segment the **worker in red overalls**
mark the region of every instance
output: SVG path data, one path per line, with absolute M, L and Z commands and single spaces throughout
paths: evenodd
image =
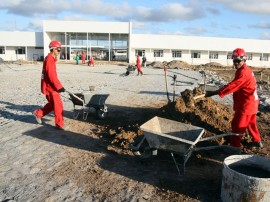
M 138 53 L 136 62 L 138 74 L 137 74 L 139 77 L 139 74 L 143 75 L 141 64 L 140 59 L 140 57 Z
M 83 64 L 85 64 L 85 55 L 83 51 L 81 54 L 82 65 Z
M 89 62 L 88 61 L 88 66 L 89 66 L 93 65 L 94 68 L 94 58 L 91 56 Z
M 57 59 L 56 59 L 59 54 L 61 50 L 61 44 L 58 40 L 53 40 L 49 45 L 50 52 L 46 57 L 43 63 L 43 67 L 41 81 L 41 92 L 45 95 L 48 102 L 44 107 L 34 111 L 33 114 L 35 117 L 37 122 L 40 124 L 42 123 L 41 118 L 51 112 L 54 111 L 55 119 L 55 127 L 58 129 L 63 129 L 64 124 L 63 111 L 63 104 L 60 95 L 61 92 L 65 92 L 65 89 L 59 80 L 57 76 L 56 69 L 56 63 Z
M 233 133 L 244 134 L 247 129 L 253 140 L 253 142 L 249 143 L 247 147 L 263 147 L 261 140 L 260 134 L 257 127 L 256 118 L 256 114 L 258 110 L 259 100 L 257 93 L 256 79 L 252 71 L 246 64 L 247 55 L 243 49 L 237 47 L 232 54 L 233 64 L 236 70 L 235 77 L 232 81 L 222 88 L 216 91 L 212 92 L 206 92 L 206 98 L 218 94 L 222 98 L 228 94 L 233 93 L 233 108 L 235 112 L 231 125 L 232 131 Z M 231 136 L 230 145 L 234 147 L 241 147 L 241 142 L 242 136 Z

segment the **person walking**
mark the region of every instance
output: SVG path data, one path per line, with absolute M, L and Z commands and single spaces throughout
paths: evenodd
M 142 77 L 143 74 L 141 66 L 140 57 L 138 53 L 136 62 L 138 74 L 137 75 L 138 77 L 140 73 Z
M 142 61 L 142 65 L 145 69 L 146 65 L 146 62 L 147 60 L 145 55 L 143 55 Z
M 247 147 L 263 147 L 260 134 L 257 126 L 256 119 L 256 114 L 258 110 L 259 100 L 257 93 L 256 79 L 251 69 L 246 65 L 246 61 L 247 57 L 246 52 L 240 48 L 236 48 L 232 54 L 233 64 L 236 70 L 235 77 L 232 81 L 222 88 L 216 91 L 210 92 L 206 92 L 206 98 L 214 95 L 218 95 L 222 98 L 227 95 L 233 93 L 233 108 L 235 112 L 233 119 L 231 123 L 231 128 L 233 133 L 244 134 L 248 130 L 249 135 L 251 135 L 253 142 L 248 143 Z M 231 136 L 230 141 L 230 145 L 234 147 L 241 147 L 241 142 L 242 136 Z
M 64 124 L 63 111 L 63 104 L 60 95 L 61 92 L 65 92 L 65 89 L 59 80 L 56 71 L 56 63 L 57 59 L 56 59 L 59 54 L 61 50 L 61 44 L 58 40 L 54 40 L 50 42 L 49 46 L 50 52 L 46 57 L 43 63 L 43 66 L 41 80 L 41 92 L 45 95 L 48 102 L 44 107 L 34 111 L 33 114 L 35 116 L 36 120 L 39 124 L 43 124 L 41 118 L 46 115 L 53 111 L 54 111 L 55 119 L 55 127 L 58 129 L 63 129 Z
M 77 51 L 75 58 L 76 62 L 76 65 L 80 64 L 79 63 L 79 58 L 80 60 L 79 55 Z
M 89 62 L 88 61 L 88 66 L 89 66 L 93 65 L 94 68 L 94 59 L 93 56 L 91 56 Z
M 83 64 L 85 64 L 85 55 L 83 51 L 81 54 L 82 65 Z

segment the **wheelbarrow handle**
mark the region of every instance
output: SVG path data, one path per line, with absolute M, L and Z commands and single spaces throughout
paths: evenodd
M 84 103 L 84 100 L 80 98 L 74 94 L 69 91 L 66 91 L 66 92 L 74 97 L 83 103 Z
M 222 134 L 209 137 L 203 138 L 198 141 L 199 142 L 210 140 L 219 138 L 227 136 L 233 136 L 231 135 L 238 136 L 242 136 L 245 134 L 231 133 L 224 133 L 226 134 Z

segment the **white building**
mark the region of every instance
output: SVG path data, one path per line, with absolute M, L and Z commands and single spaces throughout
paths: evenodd
M 12 61 L 20 59 L 25 60 L 33 60 L 42 59 L 49 51 L 48 46 L 51 40 L 55 39 L 60 41 L 63 46 L 60 59 L 65 60 L 73 60 L 77 53 L 85 52 L 88 57 L 91 55 L 100 60 L 125 60 L 134 63 L 137 55 L 146 55 L 148 62 L 155 61 L 164 61 L 179 60 L 198 65 L 212 62 L 216 62 L 225 65 L 232 65 L 231 54 L 235 48 L 243 48 L 247 52 L 248 58 L 247 65 L 262 67 L 270 67 L 270 40 L 246 39 L 188 36 L 168 35 L 140 34 L 132 34 L 132 22 L 103 22 L 81 21 L 43 21 L 43 32 L 0 32 L 0 57 L 6 61 Z

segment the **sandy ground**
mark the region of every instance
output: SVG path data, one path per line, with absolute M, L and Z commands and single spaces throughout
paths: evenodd
M 135 74 L 125 75 L 127 65 L 123 64 L 115 65 L 101 65 L 93 67 L 69 64 L 58 64 L 58 75 L 65 88 L 74 93 L 96 93 L 109 94 L 106 104 L 109 112 L 105 120 L 97 120 L 95 116 L 95 110 L 91 109 L 86 121 L 80 116 L 76 121 L 73 117 L 73 105 L 67 93 L 62 94 L 65 111 L 65 132 L 54 129 L 53 114 L 43 117 L 43 125 L 37 125 L 34 118 L 31 114 L 33 110 L 38 108 L 46 103 L 45 97 L 40 92 L 40 77 L 42 64 L 30 65 L 12 65 L 6 66 L 2 63 L 0 74 L 0 85 L 1 89 L 0 100 L 0 130 L 0 201 L 7 201 L 220 201 L 220 196 L 223 162 L 224 158 L 232 154 L 219 150 L 212 152 L 193 153 L 186 166 L 186 171 L 184 175 L 179 175 L 170 155 L 165 152 L 161 152 L 156 156 L 149 158 L 138 157 L 129 147 L 132 139 L 142 134 L 138 127 L 159 113 L 157 111 L 168 102 L 167 98 L 164 73 L 163 69 L 153 68 L 143 68 L 144 75 L 139 77 Z M 201 74 L 197 71 L 170 69 L 168 73 L 169 98 L 173 99 L 173 74 L 177 75 L 176 97 L 186 89 L 193 90 L 202 80 Z M 231 96 L 229 96 L 219 101 L 227 105 L 232 103 Z M 270 144 L 269 134 L 265 134 L 264 143 Z M 96 92 L 89 92 L 89 86 L 96 86 Z M 262 152 L 264 156 L 269 155 L 269 147 Z M 261 119 L 266 122 L 270 119 Z

